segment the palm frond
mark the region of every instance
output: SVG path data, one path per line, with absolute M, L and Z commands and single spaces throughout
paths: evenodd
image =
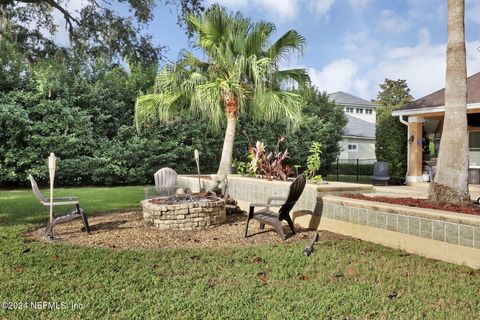
M 181 90 L 185 95 L 185 96 L 189 96 L 192 92 L 194 92 L 197 87 L 202 84 L 206 83 L 208 80 L 204 74 L 196 72 L 192 72 L 189 77 L 184 80 L 179 87 Z
M 194 30 L 198 35 L 197 45 L 210 54 L 214 54 L 215 48 L 224 43 L 231 29 L 233 22 L 232 16 L 229 16 L 225 8 L 215 3 L 209 10 L 207 10 L 202 18 L 191 16 L 189 18 Z
M 310 83 L 310 78 L 306 70 L 301 68 L 296 69 L 280 70 L 275 73 L 275 77 L 277 82 L 281 85 L 285 85 L 290 86 L 290 85 L 297 86 L 304 86 Z
M 294 130 L 298 128 L 301 122 L 301 113 L 303 100 L 301 95 L 295 93 L 282 91 L 266 91 L 261 93 L 257 93 L 252 102 L 253 111 L 252 112 L 255 118 L 264 120 L 270 122 L 274 122 L 283 119 L 287 120 L 289 127 Z
M 223 122 L 225 113 L 223 103 L 220 92 L 221 90 L 221 83 L 218 81 L 214 81 L 199 85 L 198 85 L 192 95 L 191 100 L 191 105 L 192 111 L 200 115 L 206 116 L 212 128 L 216 129 L 220 128 Z
M 181 94 L 168 92 L 157 94 L 150 94 L 141 96 L 137 98 L 135 106 L 135 115 L 134 119 L 137 131 L 141 131 L 142 127 L 152 122 L 159 121 L 167 122 L 173 119 L 174 115 L 178 112 L 181 106 L 180 100 L 181 98 Z
M 270 39 L 275 30 L 275 24 L 264 22 L 252 23 L 250 19 L 243 17 L 241 13 L 229 14 L 226 9 L 218 5 L 214 5 L 200 17 L 189 16 L 188 20 L 197 37 L 195 45 L 209 58 L 204 62 L 187 49 L 181 52 L 176 64 L 164 66 L 156 78 L 154 94 L 142 96 L 137 99 L 135 111 L 135 122 L 138 129 L 147 122 L 153 120 L 168 121 L 179 111 L 188 109 L 197 114 L 206 117 L 213 128 L 220 128 L 225 118 L 225 101 L 232 99 L 236 100 L 239 113 L 247 110 L 247 105 L 252 107 L 251 111 L 257 118 L 272 121 L 286 118 L 292 127 L 296 127 L 300 121 L 302 100 L 300 95 L 290 92 L 282 92 L 285 83 L 294 83 L 303 84 L 309 81 L 306 71 L 302 69 L 284 70 L 279 71 L 279 61 L 292 52 L 297 51 L 301 52 L 306 40 L 294 30 L 290 30 L 270 46 Z
M 263 22 L 256 23 L 251 29 L 251 31 L 245 39 L 245 55 L 252 55 L 261 53 L 265 48 L 268 43 L 269 39 L 273 33 L 277 29 L 273 23 Z
M 278 63 L 282 60 L 285 60 L 291 53 L 296 51 L 302 54 L 306 41 L 306 39 L 295 30 L 289 30 L 278 39 L 267 51 L 267 56 L 273 59 Z
M 190 70 L 204 71 L 208 68 L 209 64 L 208 62 L 205 62 L 199 59 L 191 52 L 187 50 L 181 50 L 178 61 L 177 62 L 177 67 L 188 68 L 192 69 Z
M 255 88 L 256 91 L 263 91 L 265 87 L 266 81 L 273 73 L 275 71 L 276 67 L 272 60 L 267 57 L 260 58 L 260 60 L 257 56 L 253 55 L 246 58 L 244 63 L 245 64 L 241 66 L 244 68 L 243 72 L 247 75 Z

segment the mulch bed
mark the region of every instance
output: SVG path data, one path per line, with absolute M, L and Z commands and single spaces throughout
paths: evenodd
M 409 197 L 397 198 L 382 196 L 367 196 L 362 194 L 352 193 L 349 193 L 341 195 L 344 197 L 355 199 L 372 201 L 406 206 L 440 210 L 475 215 L 480 215 L 480 206 L 475 204 L 463 206 L 445 203 L 434 203 L 424 199 L 413 198 Z
M 52 242 L 59 243 L 65 243 L 85 246 L 118 249 L 148 249 L 171 248 L 197 248 L 202 247 L 210 248 L 240 246 L 256 244 L 271 244 L 294 243 L 302 242 L 307 244 L 314 235 L 314 231 L 296 226 L 296 234 L 283 241 L 273 229 L 267 225 L 264 230 L 260 230 L 258 221 L 251 221 L 249 227 L 249 237 L 244 238 L 246 215 L 242 214 L 228 215 L 226 223 L 208 229 L 196 231 L 183 231 L 161 230 L 145 226 L 141 211 L 132 212 L 107 214 L 89 217 L 91 233 L 87 234 L 81 231 L 82 225 L 81 220 L 76 220 L 55 226 L 54 231 L 55 238 Z M 342 240 L 351 238 L 326 231 L 320 231 L 320 240 Z M 52 241 L 43 237 L 44 228 L 41 228 L 26 234 L 35 240 L 45 242 Z M 289 226 L 284 226 L 285 234 L 290 235 Z

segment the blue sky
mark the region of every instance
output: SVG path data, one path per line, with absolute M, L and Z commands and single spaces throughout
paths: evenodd
M 238 10 L 255 21 L 266 20 L 275 23 L 277 27 L 277 37 L 290 29 L 295 29 L 307 39 L 307 47 L 302 57 L 293 56 L 283 67 L 303 67 L 307 69 L 313 83 L 326 92 L 344 91 L 368 100 L 376 98 L 380 84 L 386 79 L 406 79 L 415 99 L 444 87 L 445 81 L 445 54 L 447 38 L 447 0 L 206 0 L 207 4 L 218 3 L 233 11 Z M 170 47 L 165 56 L 174 61 L 182 48 L 189 48 L 189 41 L 184 31 L 176 24 L 176 9 L 170 10 L 161 4 L 156 7 L 154 19 L 146 30 L 153 35 L 156 43 Z M 466 0 L 466 35 L 468 76 L 480 71 L 480 9 L 480 0 Z M 82 0 L 71 0 L 71 7 L 80 7 Z
M 406 79 L 414 97 L 418 98 L 443 87 L 445 80 L 445 53 L 447 37 L 447 0 L 218 0 L 207 0 L 211 3 L 217 2 L 233 11 L 239 10 L 254 20 L 269 20 L 277 25 L 277 37 L 291 28 L 299 31 L 307 40 L 307 46 L 303 56 L 298 59 L 295 55 L 284 67 L 300 66 L 307 69 L 313 82 L 322 90 L 329 92 L 345 91 L 367 99 L 375 98 L 378 92 L 379 86 L 385 78 L 396 79 Z M 177 57 L 179 50 L 189 46 L 185 33 L 176 25 L 176 12 L 171 12 L 160 6 L 155 13 L 155 20 L 151 23 L 149 30 L 158 42 L 169 46 L 168 57 L 173 60 Z M 480 22 L 480 0 L 466 0 L 466 20 L 467 66 L 469 75 L 480 71 Z

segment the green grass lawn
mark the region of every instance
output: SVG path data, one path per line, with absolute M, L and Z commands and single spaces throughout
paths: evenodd
M 19 310 L 0 309 L 0 319 L 103 319 L 167 319 L 171 318 L 204 319 L 228 318 L 233 319 L 305 319 L 400 318 L 405 319 L 426 318 L 430 319 L 445 318 L 474 319 L 480 317 L 480 272 L 469 268 L 431 260 L 370 243 L 356 240 L 320 241 L 311 257 L 302 257 L 302 244 L 269 245 L 245 247 L 187 250 L 118 251 L 39 243 L 34 242 L 22 236 L 23 232 L 46 219 L 47 211 L 38 204 L 30 191 L 0 191 L 0 302 L 50 302 L 65 303 L 66 310 L 37 310 L 30 308 Z M 138 208 L 142 195 L 141 187 L 120 187 L 116 188 L 92 188 L 59 190 L 58 195 L 80 195 L 82 205 L 89 214 Z M 82 304 L 82 309 L 72 310 L 71 303 Z

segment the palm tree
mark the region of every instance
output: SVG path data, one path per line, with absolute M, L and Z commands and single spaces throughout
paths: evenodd
M 179 112 L 187 110 L 207 117 L 212 127 L 217 129 L 221 127 L 226 117 L 227 122 L 221 159 L 218 172 L 222 174 L 231 172 L 234 137 L 239 114 L 243 112 L 249 112 L 258 119 L 269 121 L 275 121 L 279 119 L 287 119 L 291 128 L 298 127 L 301 114 L 302 98 L 299 94 L 282 89 L 295 87 L 310 81 L 305 69 L 279 70 L 279 64 L 292 52 L 301 52 L 306 40 L 294 30 L 288 31 L 270 46 L 269 40 L 276 28 L 273 24 L 266 22 L 253 23 L 239 13 L 229 15 L 223 7 L 214 4 L 202 17 L 189 16 L 189 21 L 196 36 L 195 46 L 209 59 L 202 61 L 191 52 L 183 50 L 176 64 L 165 66 L 158 74 L 154 93 L 138 97 L 135 110 L 135 121 L 138 129 L 151 120 L 169 121 Z
M 466 108 L 467 90 L 466 77 L 466 57 L 464 23 L 464 17 L 465 5 L 464 0 L 448 0 L 448 33 L 445 102 L 445 114 L 438 161 L 437 173 L 434 181 L 430 184 L 429 197 L 430 201 L 464 204 L 470 201 L 468 186 L 468 177 L 469 155 Z

